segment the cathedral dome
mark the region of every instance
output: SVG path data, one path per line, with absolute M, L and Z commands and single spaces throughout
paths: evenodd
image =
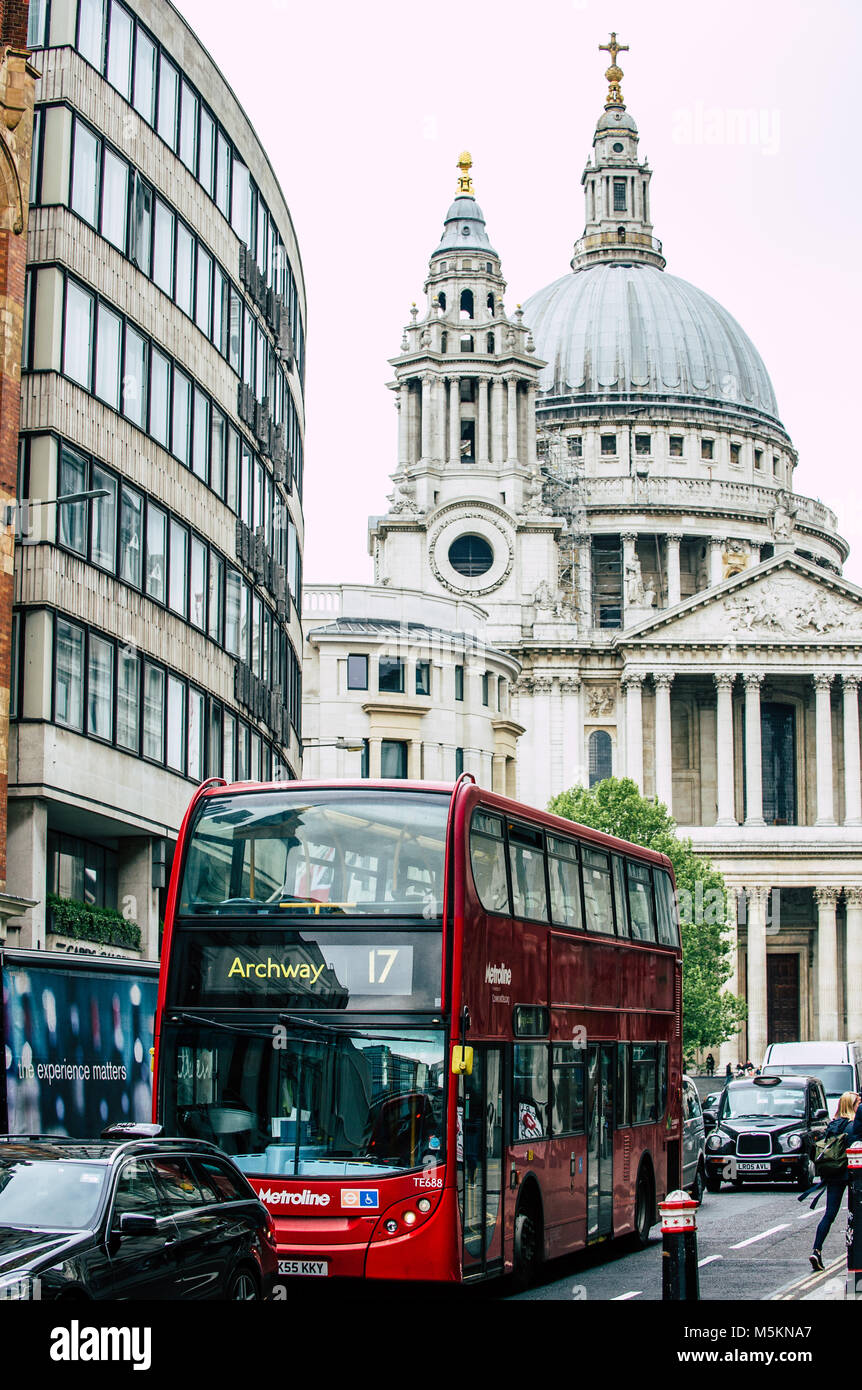
M 533 332 L 537 356 L 546 362 L 539 381 L 542 393 L 586 398 L 651 397 L 721 408 L 738 415 L 741 409 L 780 423 L 773 386 L 759 353 L 735 319 L 712 298 L 690 284 L 649 264 L 597 263 L 563 277 L 536 293 L 524 305 L 524 320 Z

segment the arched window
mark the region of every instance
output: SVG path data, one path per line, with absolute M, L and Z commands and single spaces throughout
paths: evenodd
M 487 296 L 487 307 L 489 311 L 493 314 L 495 309 L 495 305 L 494 296 L 493 292 L 489 292 Z
M 474 350 L 474 340 L 472 335 L 462 335 L 460 339 L 460 351 L 463 353 L 472 353 Z
M 597 730 L 590 735 L 588 744 L 589 754 L 589 788 L 613 775 L 612 742 L 610 734 L 603 730 Z
M 495 336 L 493 332 L 489 332 L 487 335 L 487 350 L 488 354 L 493 354 L 495 350 Z
M 474 315 L 474 302 L 473 291 L 466 289 L 461 292 L 460 301 L 460 314 L 462 319 L 472 319 Z
M 446 295 L 444 291 L 439 291 L 437 297 L 437 301 L 442 311 L 445 311 L 447 303 L 446 299 Z

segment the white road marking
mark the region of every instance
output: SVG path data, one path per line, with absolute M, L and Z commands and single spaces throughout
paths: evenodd
M 709 1264 L 715 1261 L 723 1259 L 723 1255 L 717 1254 L 702 1259 L 698 1263 L 699 1268 Z
M 809 1211 L 802 1214 L 796 1219 L 800 1220 L 806 1220 L 819 1214 L 816 1209 L 813 1211 Z
M 755 1236 L 749 1238 L 730 1247 L 735 1250 L 745 1247 L 764 1239 L 777 1232 L 788 1227 L 789 1223 L 783 1223 Z
M 643 1291 L 631 1291 L 618 1296 L 610 1301 L 623 1301 L 632 1299 L 640 1295 Z

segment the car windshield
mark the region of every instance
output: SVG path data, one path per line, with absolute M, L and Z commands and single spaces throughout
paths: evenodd
M 83 1229 L 91 1225 L 97 1213 L 107 1174 L 104 1166 L 79 1162 L 49 1159 L 0 1159 L 0 1225 L 31 1227 L 49 1229 Z
M 853 1068 L 849 1065 L 811 1065 L 774 1063 L 763 1068 L 763 1075 L 798 1075 L 813 1076 L 822 1082 L 825 1093 L 829 1099 L 837 1099 L 846 1091 L 856 1090 Z
M 294 1019 L 273 1028 L 237 1033 L 223 1029 L 186 1026 L 170 1039 L 166 1076 L 167 1122 L 172 1132 L 212 1141 L 232 1156 L 243 1173 L 259 1176 L 337 1178 L 405 1170 L 444 1160 L 444 1050 L 441 1030 L 347 1031 Z
M 774 1117 L 791 1118 L 805 1117 L 805 1105 L 806 1095 L 804 1087 L 786 1086 L 762 1086 L 752 1083 L 731 1086 L 725 1091 L 722 1118 L 770 1118 Z

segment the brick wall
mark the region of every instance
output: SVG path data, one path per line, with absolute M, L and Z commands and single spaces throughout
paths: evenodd
M 0 138 L 4 147 L 0 154 L 0 508 L 15 499 L 16 492 L 21 383 L 21 362 L 26 256 L 27 190 L 29 182 L 35 73 L 21 50 L 26 46 L 28 0 L 0 0 Z M 11 642 L 13 591 L 14 531 L 0 514 L 0 892 L 6 887 L 6 856 Z

